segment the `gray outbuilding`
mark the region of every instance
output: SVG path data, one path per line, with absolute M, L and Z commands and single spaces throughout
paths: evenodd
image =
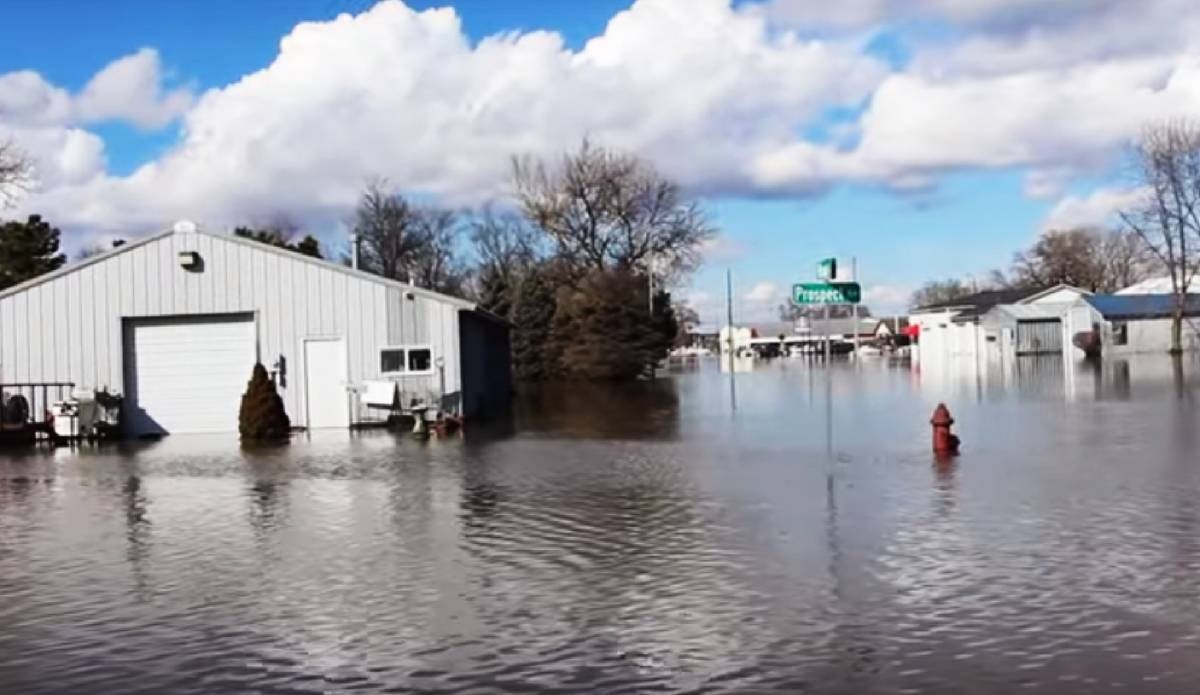
M 417 401 L 470 417 L 485 416 L 506 407 L 512 393 L 508 325 L 467 301 L 246 239 L 196 230 L 187 224 L 152 236 L 0 292 L 0 383 L 61 382 L 123 394 L 122 424 L 129 435 L 236 431 L 238 405 L 256 360 L 271 372 L 293 425 L 310 428 L 343 428 L 372 417 L 362 393 L 385 382 L 395 382 L 401 406 Z

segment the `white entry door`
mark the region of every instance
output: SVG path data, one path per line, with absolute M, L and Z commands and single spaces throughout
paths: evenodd
M 348 428 L 350 424 L 347 389 L 347 360 L 344 340 L 339 339 L 309 339 L 304 342 L 307 426 L 311 429 L 322 428 Z
M 176 433 L 236 432 L 239 405 L 255 362 L 255 324 L 250 316 L 226 317 L 185 316 L 162 319 L 135 320 L 127 329 L 125 361 L 128 401 L 124 416 L 126 431 L 135 435 Z

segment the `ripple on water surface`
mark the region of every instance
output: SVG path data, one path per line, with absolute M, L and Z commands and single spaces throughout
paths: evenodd
M 741 376 L 732 402 L 727 376 L 703 370 L 630 390 L 540 398 L 503 432 L 421 444 L 389 433 L 306 436 L 284 449 L 242 450 L 225 439 L 177 437 L 158 442 L 0 458 L 0 677 L 4 692 L 847 692 L 1192 693 L 1200 677 L 1200 469 L 1190 403 L 1132 386 L 1115 400 L 1102 377 L 1090 399 L 1024 398 L 1006 391 L 953 403 L 967 446 L 957 461 L 936 463 L 927 454 L 927 411 L 946 394 L 887 368 L 836 371 L 830 384 L 794 364 Z M 837 399 L 826 424 L 824 393 Z

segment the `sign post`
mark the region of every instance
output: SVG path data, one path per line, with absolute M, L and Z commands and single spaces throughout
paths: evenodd
M 822 260 L 818 263 L 817 274 L 817 279 L 828 282 L 834 281 L 837 277 L 837 262 L 836 258 L 827 258 Z

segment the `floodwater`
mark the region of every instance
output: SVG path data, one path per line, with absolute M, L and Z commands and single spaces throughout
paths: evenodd
M 157 443 L 9 455 L 0 460 L 0 691 L 18 693 L 464 692 L 1195 693 L 1200 678 L 1200 387 L 1195 366 L 1154 357 L 1091 368 L 1037 360 L 995 375 L 963 369 L 919 372 L 878 360 L 826 369 L 787 359 L 730 376 L 711 363 L 626 388 L 561 388 L 525 395 L 512 423 L 472 430 L 466 438 L 418 442 L 401 433 L 318 433 L 280 449 L 243 451 L 227 437 L 172 437 Z M 927 418 L 939 399 L 951 406 L 965 448 L 954 461 L 934 461 Z

